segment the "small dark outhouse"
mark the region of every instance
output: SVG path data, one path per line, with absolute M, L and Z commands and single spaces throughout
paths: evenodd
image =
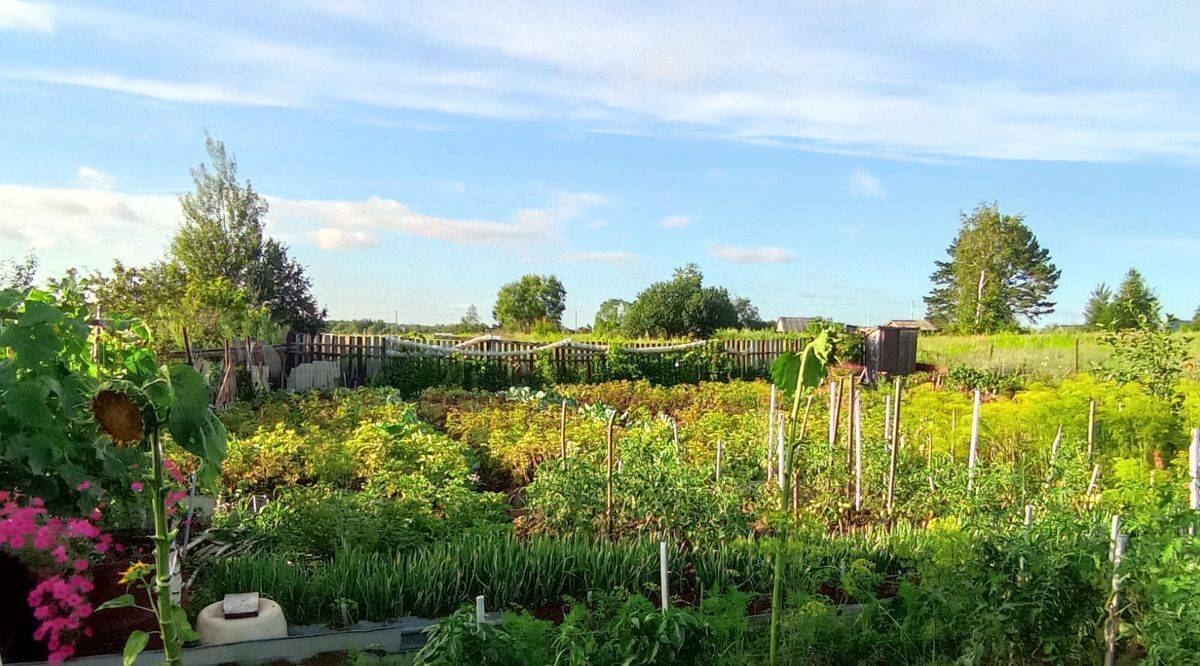
M 873 381 L 880 372 L 893 376 L 911 374 L 916 371 L 918 328 L 881 326 L 868 331 L 864 342 L 864 363 L 870 377 Z

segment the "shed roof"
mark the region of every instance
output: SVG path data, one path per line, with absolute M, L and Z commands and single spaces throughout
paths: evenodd
M 898 319 L 894 319 L 887 322 L 883 325 L 887 327 L 904 328 L 914 328 L 926 332 L 933 332 L 937 330 L 936 326 L 927 320 Z

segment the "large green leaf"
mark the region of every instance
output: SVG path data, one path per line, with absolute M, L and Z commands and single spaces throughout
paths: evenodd
M 133 606 L 136 604 L 134 596 L 131 594 L 125 594 L 109 600 L 94 609 L 96 611 L 100 611 L 108 609 L 124 608 Z
M 204 378 L 189 365 L 179 363 L 168 366 L 167 375 L 170 385 L 170 403 L 167 427 L 173 439 L 183 448 L 202 460 L 199 471 L 199 480 L 207 486 L 215 481 L 226 452 L 226 429 L 210 408 L 210 394 Z
M 827 373 L 827 368 L 832 352 L 832 344 L 827 331 L 823 331 L 807 345 L 800 353 L 786 352 L 778 357 L 771 365 L 771 376 L 776 386 L 790 396 L 794 395 L 798 388 L 802 390 L 816 388 Z
M 147 632 L 140 630 L 135 630 L 129 635 L 123 651 L 123 666 L 133 666 L 138 657 L 148 644 L 149 636 Z
M 3 397 L 6 410 L 14 420 L 28 427 L 36 429 L 48 428 L 53 425 L 53 414 L 47 405 L 46 401 L 49 391 L 42 383 L 33 381 L 23 381 L 9 387 Z

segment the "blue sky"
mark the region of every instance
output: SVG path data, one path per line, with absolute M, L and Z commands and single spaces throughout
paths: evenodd
M 707 280 L 753 300 L 765 317 L 816 314 L 864 324 L 921 312 L 930 273 L 956 231 L 959 212 L 995 199 L 1006 212 L 1022 212 L 1063 273 L 1050 322 L 1077 322 L 1090 288 L 1138 266 L 1171 312 L 1186 317 L 1200 304 L 1200 229 L 1193 204 L 1200 177 L 1200 4 L 1185 2 L 608 3 L 440 2 L 77 3 L 0 0 L 0 259 L 37 250 L 47 276 L 73 265 L 106 269 L 115 257 L 135 265 L 159 256 L 179 218 L 175 195 L 190 188 L 188 169 L 202 161 L 204 128 L 226 142 L 242 172 L 272 202 L 268 226 L 309 267 L 318 297 L 336 318 L 368 317 L 427 323 L 457 320 L 471 303 L 488 315 L 498 286 L 527 272 L 555 273 L 569 290 L 565 324 L 590 322 L 598 303 L 609 297 L 627 298 L 686 262 L 700 263 Z

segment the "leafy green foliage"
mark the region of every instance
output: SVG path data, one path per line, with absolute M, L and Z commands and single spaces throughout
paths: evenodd
M 1155 396 L 1173 402 L 1178 406 L 1182 404 L 1182 397 L 1177 390 L 1178 381 L 1184 370 L 1184 364 L 1189 356 L 1190 337 L 1173 336 L 1143 316 L 1136 328 L 1118 330 L 1104 335 L 1103 342 L 1113 351 L 1105 363 L 1108 377 L 1119 382 L 1139 382 Z
M 726 289 L 718 287 L 704 287 L 702 273 L 697 265 L 689 264 L 676 270 L 672 280 L 654 283 L 641 292 L 626 309 L 623 320 L 623 328 L 626 334 L 635 337 L 665 337 L 682 336 L 706 337 L 719 329 L 739 326 L 739 311 Z M 742 314 L 746 313 L 749 306 L 748 302 L 742 304 Z
M 550 323 L 557 328 L 561 323 L 562 314 L 565 309 L 565 301 L 566 291 L 561 282 L 553 275 L 543 275 L 528 274 L 518 280 L 504 285 L 500 288 L 493 310 L 493 317 L 503 328 L 515 330 L 528 331 L 538 322 Z
M 130 466 L 141 461 L 142 454 L 135 450 L 116 448 L 101 436 L 87 407 L 102 378 L 114 371 L 136 377 L 149 375 L 154 369 L 153 356 L 138 346 L 145 342 L 145 329 L 127 322 L 117 322 L 112 333 L 96 333 L 84 322 L 85 313 L 45 292 L 0 291 L 0 487 L 42 498 L 53 513 L 70 515 L 92 511 L 102 492 L 117 500 L 129 498 Z M 92 357 L 93 340 L 96 348 L 96 361 Z M 88 481 L 84 491 L 78 487 Z

